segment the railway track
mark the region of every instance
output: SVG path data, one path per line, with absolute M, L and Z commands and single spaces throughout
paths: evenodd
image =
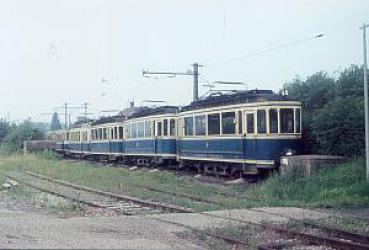
M 298 220 L 290 217 L 271 212 L 262 211 L 257 209 L 249 209 L 250 211 L 282 217 L 295 222 L 300 223 L 306 227 L 314 229 L 316 233 L 303 232 L 289 229 L 279 226 L 253 222 L 210 214 L 209 213 L 199 212 L 200 214 L 221 219 L 230 220 L 238 223 L 256 226 L 266 230 L 270 230 L 278 234 L 310 244 L 321 245 L 338 249 L 369 249 L 369 237 L 362 235 L 337 229 L 315 224 L 315 223 Z M 23 174 L 34 178 L 41 179 L 46 182 L 51 183 L 49 182 L 60 184 L 74 189 L 96 193 L 102 195 L 106 198 L 106 193 L 111 198 L 116 198 L 119 202 L 119 198 L 126 197 L 96 190 L 62 181 L 48 178 L 48 177 L 28 171 Z M 158 203 L 149 202 L 146 209 L 149 209 L 153 207 L 158 210 L 163 210 L 174 212 L 192 212 L 190 209 L 177 207 L 170 205 L 165 205 Z M 211 237 L 223 240 L 231 244 L 236 244 L 249 246 L 249 242 L 220 235 L 216 235 L 209 232 L 204 233 Z M 174 192 L 141 186 L 141 187 L 149 190 L 183 196 L 184 197 L 195 200 L 199 200 L 199 197 L 191 197 L 193 196 L 179 194 Z M 154 218 L 164 222 L 178 225 L 194 231 L 199 231 L 198 229 L 176 222 L 172 222 L 165 220 Z M 280 245 L 270 244 L 272 245 L 260 245 L 259 249 L 280 249 Z M 111 208 L 111 202 L 104 206 L 104 203 L 95 203 L 94 201 L 92 205 L 102 207 Z M 213 202 L 200 198 L 201 202 L 207 202 L 214 204 Z M 128 201 L 136 200 L 140 200 L 136 198 L 129 197 Z M 85 200 L 82 202 L 92 202 L 89 200 Z M 135 214 L 131 212 L 127 214 Z
M 47 193 L 62 197 L 66 199 L 93 207 L 116 210 L 121 213 L 127 215 L 152 214 L 152 213 L 177 212 L 193 212 L 189 209 L 168 204 L 161 203 L 143 200 L 138 198 L 120 195 L 93 189 L 86 187 L 62 181 L 51 179 L 44 176 L 39 176 L 32 173 L 18 172 L 16 173 L 8 173 L 3 175 L 10 179 L 15 180 L 28 186 Z

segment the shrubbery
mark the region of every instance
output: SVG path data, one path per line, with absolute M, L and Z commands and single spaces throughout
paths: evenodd
M 4 121 L 0 121 L 0 152 L 7 154 L 15 152 L 21 150 L 23 146 L 23 142 L 26 140 L 37 140 L 43 138 L 43 133 L 38 129 L 34 127 L 33 123 L 26 121 L 18 125 L 14 124 L 10 125 Z
M 364 152 L 365 133 L 364 112 L 363 69 L 354 65 L 339 73 L 336 79 L 323 72 L 320 72 L 308 77 L 305 81 L 297 78 L 288 83 L 284 86 L 288 91 L 291 97 L 302 102 L 303 106 L 302 112 L 303 122 L 303 137 L 306 153 L 313 153 L 341 155 L 351 157 L 356 157 L 361 156 Z

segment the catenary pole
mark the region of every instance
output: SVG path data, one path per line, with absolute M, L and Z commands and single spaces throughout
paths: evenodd
M 366 163 L 366 176 L 368 182 L 369 180 L 369 134 L 368 113 L 369 106 L 368 105 L 368 85 L 367 64 L 367 56 L 366 35 L 366 29 L 369 25 L 364 23 L 361 29 L 363 30 L 363 56 L 364 62 L 363 66 L 364 76 L 364 102 L 365 108 L 364 106 L 365 112 L 365 143 Z

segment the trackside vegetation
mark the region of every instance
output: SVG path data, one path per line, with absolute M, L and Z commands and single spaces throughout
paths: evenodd
M 331 154 L 345 156 L 350 158 L 363 156 L 364 150 L 365 134 L 364 112 L 363 68 L 356 65 L 353 65 L 332 76 L 324 72 L 318 72 L 308 77 L 304 80 L 298 77 L 287 83 L 283 87 L 288 90 L 289 96 L 302 102 L 302 106 L 303 144 L 307 153 Z
M 0 171 L 19 170 L 30 170 L 54 178 L 98 189 L 160 202 L 164 202 L 181 206 L 192 208 L 196 211 L 205 211 L 221 209 L 240 208 L 263 206 L 292 206 L 318 208 L 367 207 L 369 203 L 369 184 L 365 179 L 364 161 L 362 159 L 350 161 L 339 166 L 321 171 L 309 177 L 298 174 L 293 174 L 284 176 L 274 175 L 259 183 L 247 186 L 243 185 L 227 186 L 202 182 L 190 176 L 177 176 L 172 172 L 163 171 L 151 172 L 147 169 L 142 169 L 135 171 L 130 171 L 126 168 L 118 167 L 98 167 L 93 163 L 61 160 L 52 153 L 43 153 L 41 154 L 30 154 L 26 156 L 17 154 L 2 158 L 0 162 Z M 197 197 L 216 202 L 216 204 L 197 202 L 181 196 L 186 195 Z M 179 195 L 156 192 L 149 189 L 153 188 L 176 193 Z
M 359 159 L 350 161 L 336 167 L 329 167 L 316 173 L 309 177 L 304 176 L 301 174 L 293 174 L 282 176 L 276 175 L 270 178 L 251 191 L 252 196 L 264 201 L 271 206 L 289 206 L 333 208 L 342 207 L 367 207 L 369 204 L 369 182 L 366 181 L 365 174 L 365 163 L 363 159 Z

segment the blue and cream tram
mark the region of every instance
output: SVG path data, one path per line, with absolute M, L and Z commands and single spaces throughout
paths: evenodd
M 151 165 L 174 164 L 176 159 L 176 123 L 178 107 L 172 106 L 162 106 L 164 107 L 151 108 L 143 107 L 127 117 L 124 123 L 124 159 L 127 164 L 146 165 Z
M 301 102 L 289 101 L 286 96 L 279 95 L 267 90 L 255 90 L 227 95 L 211 96 L 204 100 L 196 101 L 190 105 L 183 108 L 178 120 L 179 128 L 177 156 L 181 166 L 194 166 L 200 171 L 213 174 L 237 176 L 248 174 L 256 174 L 268 169 L 274 169 L 281 155 L 288 153 L 298 153 L 301 139 Z

